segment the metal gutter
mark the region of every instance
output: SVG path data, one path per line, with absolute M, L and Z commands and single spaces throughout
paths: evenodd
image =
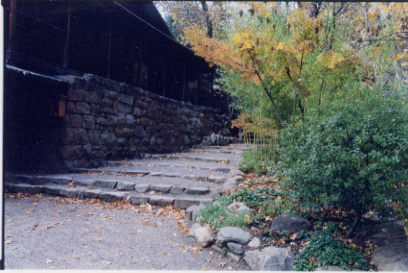
M 27 70 L 23 69 L 7 64 L 6 63 L 5 67 L 10 70 L 22 73 L 25 75 L 29 75 L 46 79 L 48 79 L 56 81 L 63 83 L 69 83 L 69 80 L 53 76 L 37 73 Z

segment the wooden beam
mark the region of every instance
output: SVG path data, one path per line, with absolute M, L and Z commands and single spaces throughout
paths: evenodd
M 66 34 L 64 46 L 63 65 L 64 68 L 68 67 L 68 55 L 70 39 L 71 25 L 71 0 L 69 0 L 67 3 L 68 7 L 67 8 L 67 21 Z
M 165 96 L 166 94 L 166 76 L 167 78 L 166 73 L 166 58 L 164 58 L 163 61 L 163 79 L 162 92 L 162 96 Z
M 186 84 L 186 64 L 184 59 L 183 64 L 183 75 L 182 79 L 183 83 L 182 88 L 182 101 L 185 101 Z
M 108 50 L 107 63 L 108 61 L 107 68 L 107 78 L 110 79 L 111 69 L 111 63 L 112 45 L 112 21 L 110 16 L 109 18 L 109 29 L 108 46 Z
M 0 141 L 0 182 L 3 186 L 0 189 L 0 218 L 2 223 L 5 223 L 5 211 L 4 207 L 5 203 L 4 201 L 5 196 L 4 191 L 4 168 L 3 166 L 4 148 L 3 144 L 4 140 L 4 101 L 5 103 L 4 96 L 4 84 L 1 85 L 0 86 L 0 137 L 2 141 Z M 0 270 L 5 270 L 5 261 L 4 263 L 5 257 L 4 253 L 5 247 L 5 225 L 0 225 L 0 236 L 1 240 L 0 247 Z M 3 82 L 4 83 L 4 72 L 5 68 L 4 65 L 4 61 L 5 57 L 3 47 L 0 53 L 0 62 L 3 67 L 0 70 L 0 76 Z M 5 15 L 4 8 L 0 8 L 0 18 L 1 22 L 5 22 Z M 0 29 L 0 40 L 4 42 L 5 32 L 3 25 Z
M 18 0 L 10 0 L 9 19 L 9 24 L 8 43 L 8 50 L 13 50 L 15 41 L 13 39 L 15 31 L 16 25 L 16 1 Z
M 195 104 L 198 105 L 199 96 L 201 93 L 201 79 L 202 75 L 199 71 L 198 75 L 199 75 L 198 79 L 198 83 L 197 90 L 195 96 Z

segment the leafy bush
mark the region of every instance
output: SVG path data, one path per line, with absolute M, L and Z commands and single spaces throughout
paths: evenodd
M 256 166 L 258 165 L 258 161 L 256 158 L 256 154 L 251 151 L 247 151 L 242 154 L 242 159 L 239 164 L 239 169 L 244 172 L 247 173 L 255 171 Z
M 305 207 L 314 208 L 335 207 L 343 210 L 357 212 L 356 224 L 363 213 L 375 209 L 386 215 L 391 211 L 408 215 L 408 189 L 407 185 L 408 173 L 408 115 L 400 101 L 390 99 L 370 98 L 364 98 L 363 100 L 332 105 L 330 109 L 326 109 L 326 116 L 307 118 L 302 122 L 281 131 L 280 137 L 281 145 L 280 154 L 284 169 L 288 178 L 285 183 L 286 190 L 293 191 Z
M 285 199 L 287 198 L 276 198 L 276 199 L 264 201 L 257 204 L 257 212 L 258 210 L 257 216 L 258 218 L 273 217 L 271 218 L 276 217 L 282 214 L 288 214 L 295 213 L 297 212 L 296 207 L 296 205 L 290 200 Z
M 244 172 L 246 173 L 255 172 L 259 174 L 265 173 L 270 167 L 274 162 L 272 160 L 265 157 L 261 157 L 262 153 L 260 149 L 258 150 L 249 150 L 243 153 L 242 155 L 242 159 L 239 164 L 239 169 Z
M 292 270 L 297 271 L 310 271 L 315 269 L 318 267 L 326 267 L 330 265 L 337 266 L 345 270 L 351 270 L 353 267 L 364 270 L 369 270 L 371 267 L 364 258 L 363 254 L 350 247 L 340 239 L 332 236 L 338 231 L 332 222 L 329 222 L 326 230 L 317 230 L 311 237 L 308 245 L 299 255 Z
M 221 228 L 226 226 L 247 227 L 252 223 L 252 218 L 250 213 L 244 211 L 240 212 L 231 212 L 226 209 L 226 203 L 217 201 L 217 202 L 210 203 L 205 206 L 201 208 L 196 217 L 199 217 L 201 223 L 207 223 L 211 225 L 215 231 Z
M 256 189 L 252 190 L 248 189 L 241 190 L 235 193 L 235 194 L 224 196 L 223 200 L 229 204 L 233 202 L 234 200 L 238 202 L 243 202 L 247 204 L 249 206 L 255 205 L 264 201 L 271 195 L 275 195 L 276 196 L 280 194 L 274 191 L 271 192 L 268 188 L 259 188 L 261 189 Z

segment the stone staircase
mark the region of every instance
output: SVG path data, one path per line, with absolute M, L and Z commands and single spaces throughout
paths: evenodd
M 169 154 L 145 154 L 142 159 L 114 161 L 103 161 L 100 168 L 86 169 L 79 168 L 73 169 L 68 173 L 48 175 L 6 174 L 5 179 L 5 187 L 8 192 L 18 192 L 34 194 L 42 193 L 43 194 L 75 198 L 98 199 L 108 202 L 127 200 L 136 205 L 148 203 L 157 206 L 163 206 L 172 205 L 177 208 L 185 209 L 193 205 L 201 205 L 209 202 L 223 193 L 222 186 L 228 179 L 242 174 L 237 168 L 237 163 L 246 146 L 241 144 L 232 144 L 228 146 L 199 146 L 181 153 Z

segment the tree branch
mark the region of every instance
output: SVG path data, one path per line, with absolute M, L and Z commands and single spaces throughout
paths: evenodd
M 271 87 L 269 84 L 269 90 L 265 87 L 263 85 L 263 88 L 271 102 L 276 115 L 278 119 L 282 124 L 283 127 L 286 127 L 287 125 L 285 121 L 282 118 L 279 113 L 279 111 L 272 96 L 271 97 L 270 89 L 271 91 Z M 249 49 L 248 51 L 249 55 L 250 56 L 254 66 L 254 71 L 256 74 L 262 85 L 263 81 L 263 80 L 261 76 L 255 66 L 255 62 L 254 58 L 251 53 Z

